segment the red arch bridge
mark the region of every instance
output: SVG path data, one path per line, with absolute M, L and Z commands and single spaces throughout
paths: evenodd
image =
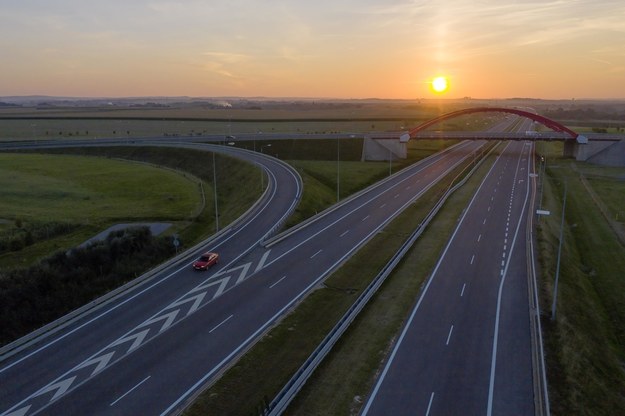
M 515 108 L 495 107 L 474 107 L 448 113 L 425 122 L 407 131 L 371 133 L 365 137 L 365 147 L 363 151 L 363 160 L 387 160 L 391 158 L 406 158 L 406 144 L 409 140 L 430 139 L 488 140 L 544 140 L 549 141 L 556 140 L 565 142 L 564 154 L 570 156 L 576 156 L 579 152 L 579 146 L 588 144 L 588 138 L 553 120 L 534 113 Z M 541 124 L 548 128 L 548 131 L 540 131 L 532 130 L 508 132 L 478 131 L 438 131 L 429 129 L 442 121 L 470 114 L 479 113 L 494 113 L 513 114 Z

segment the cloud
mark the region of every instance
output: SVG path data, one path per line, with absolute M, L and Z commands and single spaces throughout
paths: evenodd
M 213 52 L 204 52 L 203 55 L 211 58 L 214 60 L 223 64 L 235 64 L 250 60 L 249 55 L 239 53 L 227 52 L 211 51 Z

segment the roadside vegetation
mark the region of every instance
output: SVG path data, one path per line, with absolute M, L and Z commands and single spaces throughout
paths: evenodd
M 550 216 L 541 218 L 538 224 L 538 243 L 541 273 L 541 304 L 546 345 L 548 382 L 553 415 L 588 415 L 625 414 L 625 372 L 623 366 L 625 358 L 625 305 L 623 294 L 625 290 L 625 245 L 618 237 L 625 227 L 622 211 L 625 201 L 625 169 L 600 167 L 561 158 L 561 144 L 541 144 L 539 153 L 548 157 L 543 196 L 543 208 L 552 212 Z M 563 198 L 565 186 L 567 191 L 563 245 L 555 322 L 551 320 L 551 310 Z
M 76 246 L 114 223 L 143 221 L 176 223 L 191 219 L 202 207 L 201 196 L 196 182 L 177 173 L 155 167 L 99 158 L 88 158 L 64 155 L 0 153 L 0 218 L 3 226 L 0 230 L 0 269 L 28 266 L 57 250 L 66 250 Z
M 0 220 L 0 345 L 7 343 L 79 307 L 138 276 L 175 254 L 171 235 L 176 233 L 183 247 L 189 247 L 215 232 L 215 219 L 212 186 L 212 159 L 208 153 L 164 148 L 113 147 L 100 149 L 56 149 L 56 153 L 67 151 L 82 155 L 0 153 Z M 241 161 L 216 156 L 220 207 L 220 223 L 223 227 L 238 217 L 254 203 L 261 193 L 259 182 L 247 180 L 250 176 L 257 177 L 257 168 Z M 114 223 L 165 222 L 173 224 L 164 237 L 153 237 L 148 230 L 112 234 L 106 242 L 86 247 L 75 247 Z M 130 159 L 144 163 L 129 163 Z
M 148 227 L 137 227 L 110 233 L 105 240 L 65 252 L 60 251 L 49 257 L 26 268 L 15 269 L 0 273 L 0 345 L 6 344 L 42 326 L 137 277 L 137 273 L 149 269 L 156 262 L 162 262 L 174 253 L 171 237 L 153 237 Z

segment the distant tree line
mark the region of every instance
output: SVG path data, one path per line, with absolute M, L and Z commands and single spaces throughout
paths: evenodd
M 59 252 L 27 268 L 0 272 L 0 344 L 4 345 L 50 322 L 133 279 L 158 263 L 172 256 L 175 250 L 170 237 L 153 237 L 148 227 L 137 227 L 110 233 L 104 241 L 96 242 L 82 248 L 76 248 L 66 252 Z
M 553 109 L 544 112 L 545 117 L 557 120 L 578 120 L 582 121 L 599 120 L 608 120 L 623 121 L 625 124 L 625 110 L 619 109 L 608 109 L 606 108 L 596 109 L 592 107 L 574 107 L 566 109 L 561 107 Z

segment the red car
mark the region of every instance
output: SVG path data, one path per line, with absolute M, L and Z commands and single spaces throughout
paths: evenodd
M 206 270 L 218 262 L 219 256 L 217 253 L 207 252 L 200 256 L 200 258 L 193 263 L 193 268 L 196 270 Z

